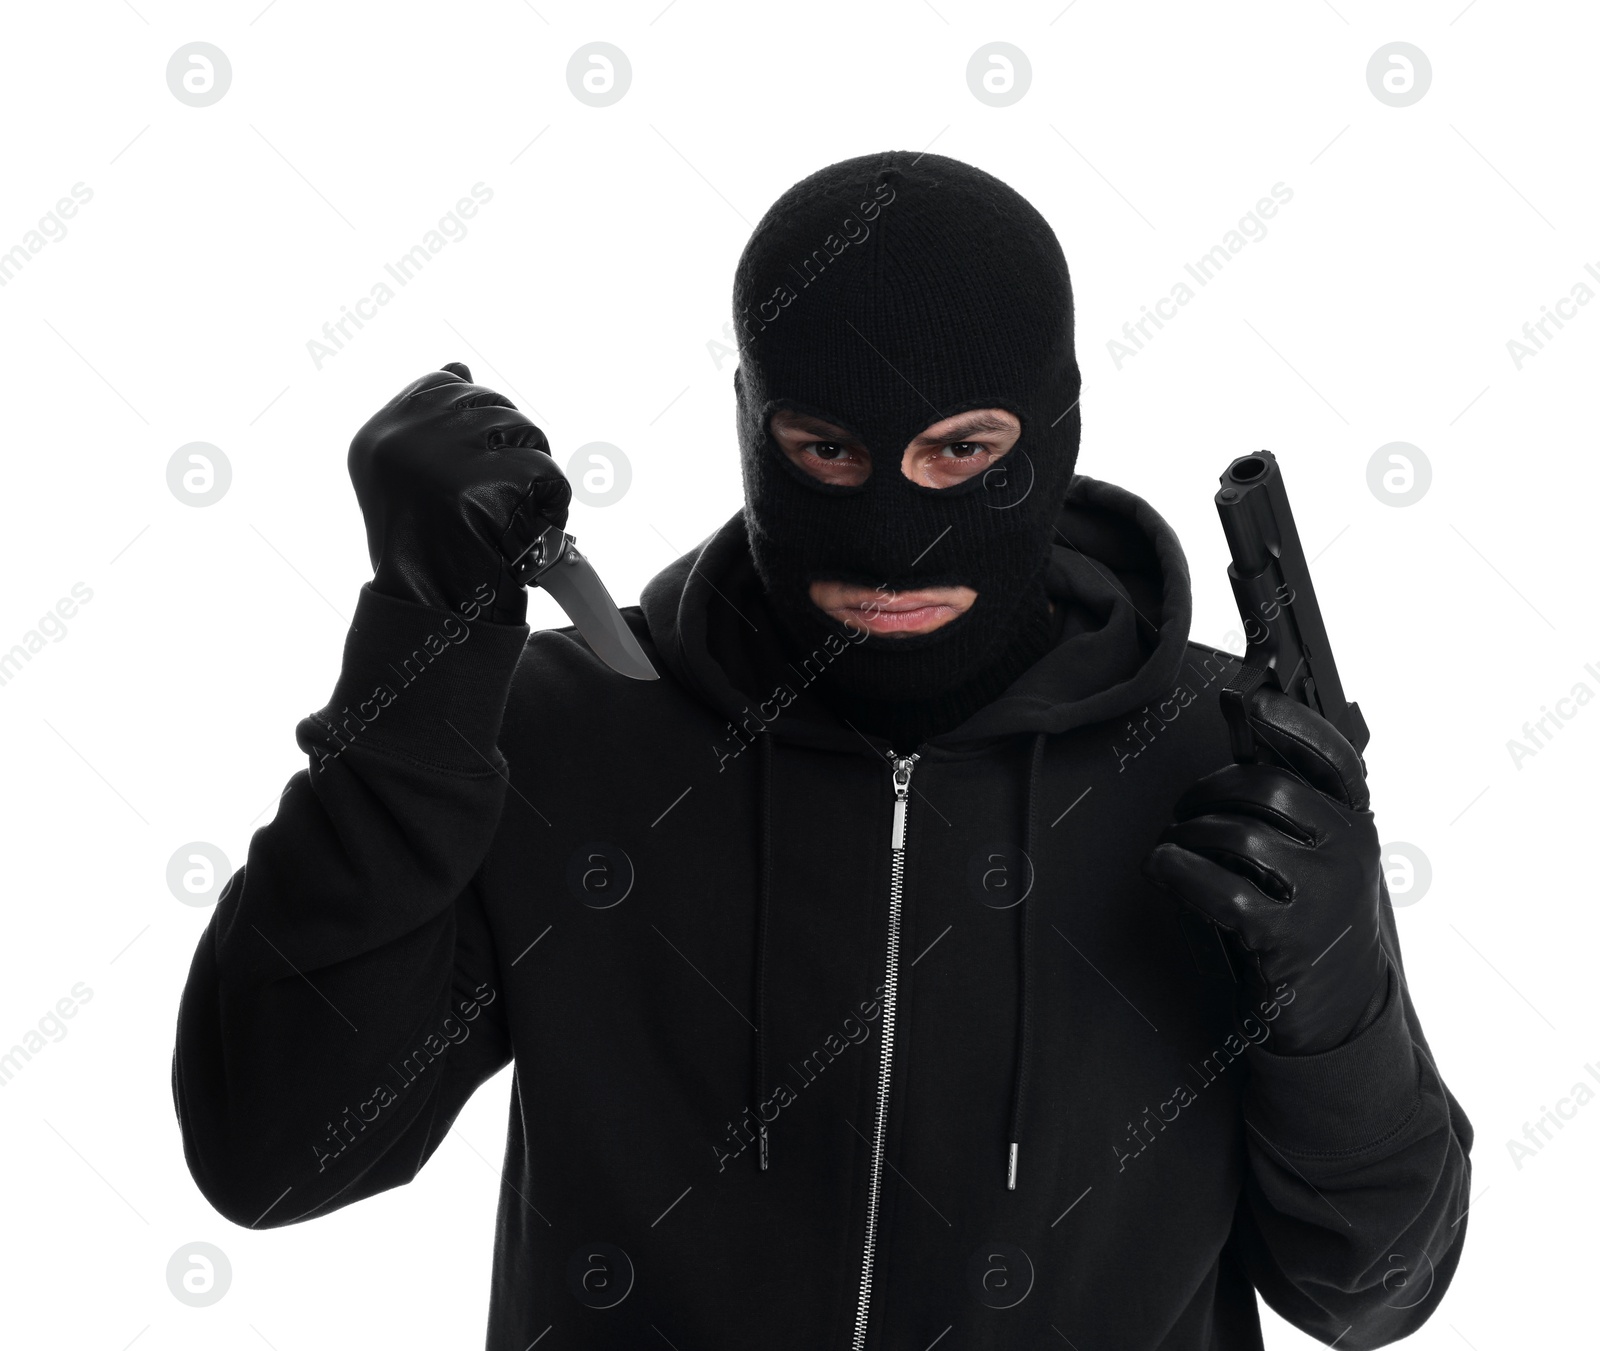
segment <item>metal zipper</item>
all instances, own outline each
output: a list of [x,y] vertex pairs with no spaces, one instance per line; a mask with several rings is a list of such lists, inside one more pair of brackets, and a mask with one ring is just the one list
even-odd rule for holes
[[918,754],[898,758],[891,750],[894,793],[886,973],[882,1011],[882,1045],[870,1169],[867,1219],[862,1271],[852,1351],[864,1351],[870,1305],[886,1135],[897,1000],[898,964],[904,869],[906,817],[911,776]]

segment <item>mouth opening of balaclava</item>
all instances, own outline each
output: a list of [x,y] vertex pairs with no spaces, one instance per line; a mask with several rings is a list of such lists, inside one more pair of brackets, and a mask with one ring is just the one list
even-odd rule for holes
[[[747,526],[752,558],[789,653],[828,652],[818,687],[826,696],[886,707],[905,702],[959,709],[963,690],[993,698],[1050,645],[1051,623],[1043,580],[1058,512],[1076,460],[1081,428],[1070,280],[1059,242],[1043,217],[1014,189],[979,169],[939,155],[887,151],[834,164],[802,180],[778,198],[756,227],[737,267],[733,305],[741,359],[735,380]],[[839,580],[895,593],[933,586],[970,586],[978,595],[970,609],[927,635],[863,637],[826,614],[809,597],[815,580]],[[1009,452],[987,469],[954,486],[934,488],[913,482],[900,470],[904,449],[923,429],[956,413],[979,408],[1005,408],[1020,420],[1021,434]],[[770,417],[781,408],[822,418],[858,438],[871,456],[871,473],[856,487],[821,483],[790,462],[771,434]]]

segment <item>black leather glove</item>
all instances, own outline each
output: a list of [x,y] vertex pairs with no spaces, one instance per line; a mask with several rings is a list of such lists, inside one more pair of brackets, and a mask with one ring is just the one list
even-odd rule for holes
[[1246,972],[1245,998],[1278,1002],[1273,1049],[1282,1054],[1315,1054],[1343,1043],[1380,1011],[1388,986],[1388,961],[1380,943],[1381,855],[1360,755],[1326,719],[1274,689],[1261,687],[1251,697],[1247,711],[1262,763],[1229,765],[1203,777],[1178,800],[1173,822],[1144,863],[1145,874],[1227,931]]
[[494,623],[521,624],[526,616],[526,593],[506,568],[548,525],[565,526],[572,488],[550,455],[546,435],[502,395],[472,382],[467,366],[451,363],[412,382],[362,427],[349,445],[348,468],[365,521],[376,592],[451,611],[475,601]]

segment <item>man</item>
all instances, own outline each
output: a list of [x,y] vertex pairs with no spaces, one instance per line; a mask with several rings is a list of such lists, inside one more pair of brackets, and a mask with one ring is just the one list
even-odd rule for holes
[[1466,1228],[1471,1128],[1435,1068],[1406,988],[1360,758],[1328,723],[1278,694],[1256,695],[1251,717],[1270,764],[1233,765],[1216,696],[1234,661],[1187,640],[1191,592],[1178,540],[1148,504],[1074,472],[1080,428],[1069,272],[1043,217],[996,178],[944,157],[887,152],[830,166],[787,191],[753,232],[735,277],[743,512],[653,580],[627,619],[664,678],[635,683],[608,670],[570,628],[529,634],[507,565],[569,502],[541,431],[457,364],[418,379],[359,432],[349,454],[376,575],[362,592],[332,700],[297,729],[308,760],[225,892],[196,955],[180,1011],[173,1086],[191,1171],[213,1206],[252,1228],[300,1222],[413,1179],[478,1084],[515,1061],[488,1346],[746,1348],[1259,1348],[1256,1292],[1307,1334],[1348,1349],[1381,1345],[1417,1329],[1445,1293]]

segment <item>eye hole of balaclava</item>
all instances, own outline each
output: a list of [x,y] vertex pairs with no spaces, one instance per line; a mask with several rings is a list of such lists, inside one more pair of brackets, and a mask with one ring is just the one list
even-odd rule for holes
[[[964,614],[926,635],[858,639],[830,675],[836,686],[870,698],[925,698],[958,687],[993,660],[1017,625],[1046,613],[1043,578],[1058,512],[1076,460],[1080,430],[1070,277],[1059,244],[1044,218],[1012,188],[979,169],[938,155],[886,151],[831,165],[785,191],[757,225],[737,267],[733,299],[741,362],[735,376],[747,527],[753,560],[774,612],[792,645],[811,646],[849,632],[809,599],[813,580],[835,580],[897,591],[930,586],[970,586],[978,598]],[[899,472],[903,449],[929,426],[958,413],[983,408],[1006,409],[1019,419],[1021,432],[1008,453],[985,471],[950,486],[928,487]],[[793,463],[771,433],[771,416],[781,408],[822,420],[849,434],[870,457],[870,473],[854,485],[821,482]]]
[[[897,468],[915,483],[940,490],[957,487],[978,476],[987,474],[990,491],[996,491],[1000,476],[1012,471],[1003,461],[1020,434],[1020,420],[1006,409],[977,409],[931,423],[901,453],[898,465],[885,466],[886,471]],[[768,432],[789,461],[814,481],[837,487],[863,486],[873,471],[872,458],[858,435],[825,419],[807,416],[786,408],[777,408],[769,417]]]

